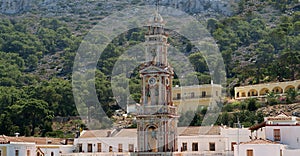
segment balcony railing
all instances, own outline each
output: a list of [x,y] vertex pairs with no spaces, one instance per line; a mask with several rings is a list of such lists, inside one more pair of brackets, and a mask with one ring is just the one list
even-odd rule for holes
[[177,113],[177,108],[173,106],[161,105],[148,105],[150,106],[146,105],[148,106],[139,106],[137,107],[137,111],[138,115],[152,115],[163,114],[167,114],[176,115]]

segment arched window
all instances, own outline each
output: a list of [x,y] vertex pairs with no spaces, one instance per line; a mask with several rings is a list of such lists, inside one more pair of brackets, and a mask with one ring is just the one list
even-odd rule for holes
[[283,93],[283,89],[281,87],[277,86],[278,87],[274,87],[272,91],[277,94],[282,94]]
[[51,152],[51,156],[54,156],[54,152]]
[[255,89],[251,89],[250,91],[249,89],[248,96],[258,96],[258,91]]
[[260,96],[263,96],[269,93],[269,90],[266,88],[264,88],[260,90]]
[[290,89],[295,90],[295,87],[292,85],[290,85],[286,87],[285,88],[284,92],[287,93]]

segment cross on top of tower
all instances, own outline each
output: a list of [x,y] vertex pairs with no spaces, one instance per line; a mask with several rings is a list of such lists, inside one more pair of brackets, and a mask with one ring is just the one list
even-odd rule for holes
[[162,17],[159,13],[159,4],[160,0],[156,0],[156,9],[154,13],[154,14],[151,15],[149,20],[148,21],[147,27],[148,26],[162,27],[165,23]]
[[156,8],[157,14],[159,11],[159,4],[160,0],[156,0]]

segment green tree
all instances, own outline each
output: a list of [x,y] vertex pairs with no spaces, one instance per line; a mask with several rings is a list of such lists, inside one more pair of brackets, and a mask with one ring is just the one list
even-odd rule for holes
[[278,103],[278,98],[279,96],[273,92],[271,92],[267,94],[267,103],[271,105],[274,105]]
[[[44,100],[30,99],[22,99],[18,101],[15,104],[10,107],[11,112],[13,116],[13,120],[15,124],[19,125],[19,127],[22,127],[24,133],[26,128],[29,128],[31,136],[35,135],[36,131],[35,132],[36,128],[40,128],[41,129],[47,122],[48,121],[52,122],[51,121],[53,117],[53,113],[49,108],[47,102],[43,101]],[[22,119],[24,120],[19,120]]]
[[188,57],[191,63],[191,65],[192,63],[196,71],[201,73],[209,71],[208,70],[208,69],[206,61],[203,56],[201,52],[196,52],[198,53],[194,53],[192,54]]
[[257,99],[251,98],[246,102],[248,103],[247,106],[248,110],[251,111],[256,111],[258,109],[257,106]]
[[294,89],[290,88],[286,93],[286,99],[287,103],[292,103],[296,101],[296,97],[300,94]]

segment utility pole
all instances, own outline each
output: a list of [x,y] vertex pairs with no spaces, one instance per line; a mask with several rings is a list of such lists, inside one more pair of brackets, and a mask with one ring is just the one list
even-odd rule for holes
[[238,139],[237,137],[238,141],[237,146],[238,156],[239,156],[239,146],[240,142],[239,135],[239,130],[241,127],[240,120],[239,122],[239,117],[237,117],[237,120],[238,124],[237,122],[238,130]]

